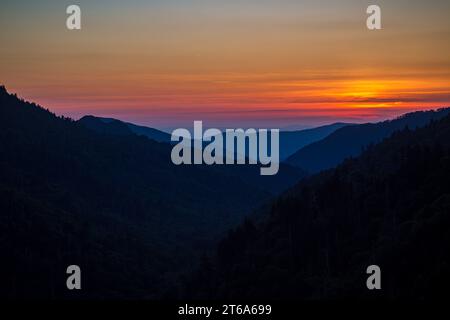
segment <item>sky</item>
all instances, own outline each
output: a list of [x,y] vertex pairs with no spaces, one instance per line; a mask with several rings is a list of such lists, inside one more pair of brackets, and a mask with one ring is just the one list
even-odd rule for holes
[[[354,122],[370,122],[394,117],[409,111],[450,106],[450,0],[398,0],[394,1],[336,0],[201,0],[51,1],[2,0],[0,14],[0,83],[23,98],[36,102],[56,113],[77,119],[86,114],[110,117],[167,130],[182,127],[192,127],[194,120],[201,120],[209,127],[227,128],[248,127],[264,128],[311,127],[339,121]],[[80,5],[82,15],[82,31],[69,31],[66,27],[66,7],[72,4]],[[370,31],[366,26],[368,4],[379,4],[382,14],[382,30]]]

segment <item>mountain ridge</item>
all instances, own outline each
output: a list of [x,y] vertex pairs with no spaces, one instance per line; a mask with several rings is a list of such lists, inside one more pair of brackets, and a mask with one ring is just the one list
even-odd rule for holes
[[100,132],[105,133],[121,135],[127,135],[134,134],[144,136],[155,141],[160,142],[171,143],[171,136],[167,133],[150,127],[135,125],[135,124],[112,118],[107,118],[94,116],[90,115],[86,115],[81,118],[77,121],[90,129]]
[[303,169],[310,173],[316,173],[322,170],[328,169],[337,165],[347,158],[357,156],[369,145],[380,142],[385,138],[389,136],[396,131],[408,126],[412,129],[419,127],[424,126],[434,119],[436,120],[446,116],[450,113],[450,108],[442,108],[438,109],[425,111],[418,111],[406,114],[397,118],[376,123],[370,123],[346,126],[335,131],[322,140],[313,143],[302,148],[285,160],[285,162]]

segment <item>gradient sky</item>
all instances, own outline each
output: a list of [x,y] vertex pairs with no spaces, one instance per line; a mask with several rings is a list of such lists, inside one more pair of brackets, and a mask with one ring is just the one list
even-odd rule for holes
[[[334,0],[238,0],[80,1],[1,1],[0,20],[0,81],[12,92],[43,105],[56,113],[76,118],[86,114],[111,117],[159,128],[192,127],[192,120],[202,120],[210,127],[257,127],[280,128],[293,125],[311,126],[340,121],[366,122],[389,118],[411,110],[450,106],[450,0],[398,0],[394,1]],[[79,4],[82,10],[82,31],[67,31],[65,8],[71,4]],[[366,9],[369,4],[381,5],[383,30],[370,32],[366,27]]]

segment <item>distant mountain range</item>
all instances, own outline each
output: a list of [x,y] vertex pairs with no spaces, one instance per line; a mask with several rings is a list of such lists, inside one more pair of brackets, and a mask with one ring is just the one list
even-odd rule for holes
[[[133,134],[145,136],[153,140],[160,142],[171,143],[171,135],[167,133],[150,127],[140,126],[134,124],[111,118],[106,118],[91,116],[85,116],[77,121],[86,127],[101,133],[106,133],[116,135],[129,135]],[[308,129],[297,131],[284,131],[280,132],[280,160],[282,161],[303,147],[309,144],[322,139],[338,129],[351,124],[345,123],[334,123],[334,124]]]
[[446,116],[450,113],[450,108],[446,108],[433,111],[420,111],[406,114],[396,119],[377,123],[371,123],[345,126],[335,131],[323,139],[308,145],[302,148],[287,158],[286,163],[296,166],[310,173],[315,173],[325,169],[331,168],[337,165],[347,158],[359,155],[365,148],[371,144],[375,144],[390,136],[393,133],[406,127],[413,129],[427,125],[431,120],[438,120]]

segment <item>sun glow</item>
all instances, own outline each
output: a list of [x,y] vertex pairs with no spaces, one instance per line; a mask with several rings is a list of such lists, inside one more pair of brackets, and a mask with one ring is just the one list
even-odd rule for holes
[[377,81],[377,80],[373,81],[363,80],[364,81],[359,80],[355,81],[348,82],[343,84],[344,87],[342,92],[336,94],[338,97],[360,99],[369,98],[374,98],[382,96],[386,93],[389,86],[386,82]]

